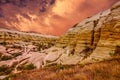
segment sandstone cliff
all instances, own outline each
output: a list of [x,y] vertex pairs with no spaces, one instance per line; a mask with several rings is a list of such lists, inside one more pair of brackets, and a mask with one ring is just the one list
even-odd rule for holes
[[[112,6],[113,7],[103,12],[101,12],[94,16],[86,19],[79,23],[77,25],[70,29],[63,35],[62,35],[58,41],[58,44],[56,46],[60,47],[65,48],[65,49],[69,47],[69,54],[76,55],[78,56],[74,57],[70,63],[75,63],[74,60],[75,58],[79,56],[83,58],[76,59],[79,60],[76,62],[81,63],[90,63],[103,60],[108,59],[114,56],[111,55],[119,55],[120,53],[120,2],[117,2],[116,4]],[[67,60],[63,61],[64,62]]]
[[21,42],[24,43],[22,42],[30,43],[34,45],[35,44],[41,44],[42,47],[42,45],[48,47],[49,46],[53,46],[58,38],[57,36],[45,35],[34,33],[27,33],[23,32],[15,31],[4,29],[0,29],[0,44],[16,44],[16,43],[20,44]]

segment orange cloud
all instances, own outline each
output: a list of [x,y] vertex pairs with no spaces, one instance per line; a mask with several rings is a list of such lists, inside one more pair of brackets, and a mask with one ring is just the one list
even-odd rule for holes
[[53,17],[51,21],[55,22],[54,25],[55,27],[56,25],[58,26],[54,29],[62,30],[58,32],[60,33],[55,32],[53,33],[59,35],[63,33],[75,24],[79,22],[85,18],[93,15],[110,7],[113,3],[117,1],[118,0],[99,0],[101,1],[95,0],[88,0],[90,1],[86,0],[75,0],[77,1],[73,0],[59,0],[55,3],[57,4],[53,7],[52,12],[56,15],[61,17],[65,19],[61,20],[59,19],[61,18]]
[[[18,6],[11,4],[5,4],[1,6],[0,7],[1,8],[3,9],[3,14],[4,12],[5,17],[0,18],[0,24],[3,26],[0,26],[1,27],[5,26],[6,28],[19,30],[22,31],[31,31],[46,34],[56,35],[60,35],[67,31],[67,30],[75,24],[79,22],[85,18],[89,16],[91,16],[110,7],[110,6],[118,0],[83,0],[56,0],[55,4],[49,5],[51,4],[48,4],[45,6],[46,8],[45,12],[40,12],[40,9],[43,8],[44,10],[43,6],[42,8],[40,3],[39,5],[39,0],[34,0],[26,3],[27,6],[22,8]],[[47,0],[49,1],[51,0]]]

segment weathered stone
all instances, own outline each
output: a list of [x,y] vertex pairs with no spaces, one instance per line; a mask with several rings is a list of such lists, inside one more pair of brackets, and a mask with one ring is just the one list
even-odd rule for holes
[[112,8],[105,11],[94,16],[90,18],[88,18],[79,23],[74,27],[68,30],[66,34],[65,32],[65,35],[62,35],[58,41],[58,44],[55,46],[62,47],[71,46],[72,49],[75,49],[75,54],[79,54],[83,57],[85,57],[81,59],[83,60],[79,59],[80,63],[89,63],[93,62],[100,61],[111,58],[110,52],[115,52],[116,48],[116,46],[120,46],[120,2],[119,2],[114,5],[113,6]]
[[[5,31],[0,30],[1,45],[5,45],[4,46],[0,46],[0,52],[5,55],[10,54],[8,55],[13,55],[13,53],[19,52],[23,53],[22,54],[16,57],[14,57],[10,60],[2,61],[0,61],[0,66],[4,65],[8,65],[10,67],[15,66],[15,72],[18,72],[17,69],[20,66],[32,63],[34,65],[39,69],[40,67],[55,63],[60,64],[69,64],[67,65],[76,64],[81,64],[92,63],[102,61],[108,59],[114,58],[116,56],[120,56],[120,2],[116,3],[118,4],[113,5],[113,7],[92,17],[86,19],[76,25],[72,28],[68,30],[65,34],[59,37],[48,36],[35,34],[25,33],[11,31],[7,30],[8,31],[4,30]],[[14,44],[14,47],[10,45]]]

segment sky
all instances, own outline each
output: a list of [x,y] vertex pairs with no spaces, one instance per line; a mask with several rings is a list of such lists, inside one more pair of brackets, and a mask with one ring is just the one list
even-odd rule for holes
[[6,28],[8,29],[21,31],[26,32],[34,32],[43,34],[56,35],[58,36],[63,34],[70,28],[77,23],[78,23],[84,19],[90,16],[92,16],[107,9],[112,6],[115,2],[120,1],[118,0],[0,0],[0,28]]

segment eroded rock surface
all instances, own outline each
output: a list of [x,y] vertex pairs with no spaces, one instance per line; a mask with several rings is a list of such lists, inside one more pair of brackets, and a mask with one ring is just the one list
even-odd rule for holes
[[[83,59],[79,59],[78,62],[83,63],[90,63],[98,61],[100,61],[111,58],[112,57],[111,54],[116,54],[116,50],[119,50],[120,42],[120,2],[118,2],[109,9],[103,12],[99,13],[96,15],[90,18],[88,18],[84,20],[78,24],[74,27],[68,30],[68,32],[61,36],[58,42],[57,46],[62,47],[66,47],[70,46],[72,50],[74,50],[75,51],[70,53],[72,54],[77,54],[83,57],[81,58]],[[119,51],[118,53],[120,53]]]
[[[109,59],[112,59],[113,57],[120,56],[120,1],[119,1],[109,9],[103,12],[101,12],[94,16],[86,19],[79,23],[75,26],[67,31],[66,33],[59,37],[48,37],[34,36],[27,34],[27,35],[22,33],[22,35],[15,33],[8,34],[11,32],[7,31],[3,32],[1,30],[1,42],[7,42],[7,44],[4,44],[4,43],[0,45],[0,66],[6,65],[13,68],[13,72],[19,72],[18,68],[21,66],[26,65],[31,63],[39,69],[40,68],[47,65],[56,63],[59,64],[71,65],[72,64],[81,64],[92,63],[101,61]],[[29,40],[30,42],[27,41]],[[15,45],[10,45],[13,44]],[[7,55],[7,59],[6,57]]]

